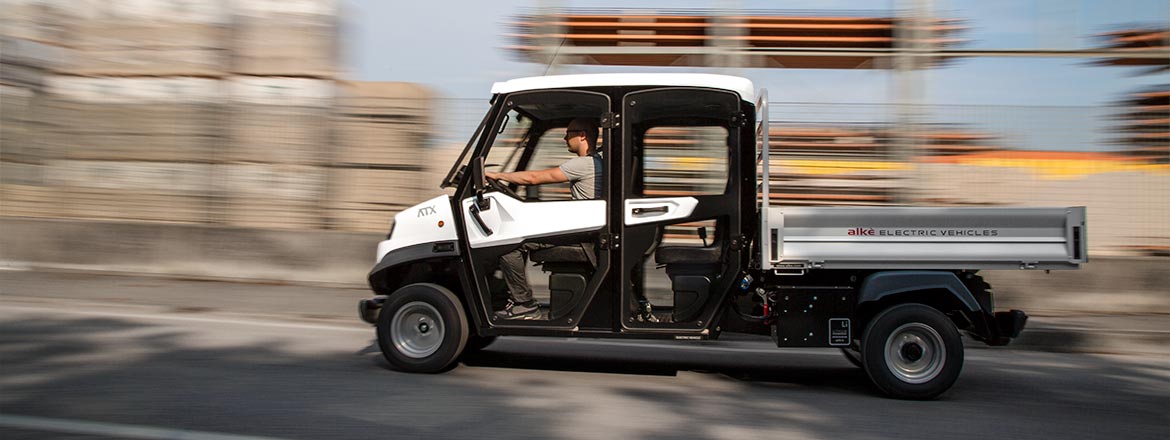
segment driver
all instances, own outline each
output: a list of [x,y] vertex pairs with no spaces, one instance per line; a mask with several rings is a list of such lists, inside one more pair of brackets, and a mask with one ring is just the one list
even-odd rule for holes
[[[597,148],[599,125],[595,119],[578,118],[572,120],[567,126],[564,138],[568,151],[578,156],[565,162],[558,167],[541,170],[522,171],[501,173],[485,172],[485,177],[523,185],[535,185],[570,182],[572,200],[596,199],[600,197],[604,179],[602,175],[602,157]],[[527,254],[532,251],[553,246],[549,244],[528,242],[500,257],[500,268],[503,273],[510,297],[504,309],[495,313],[501,319],[537,319],[541,316],[539,304],[534,298],[526,277]]]

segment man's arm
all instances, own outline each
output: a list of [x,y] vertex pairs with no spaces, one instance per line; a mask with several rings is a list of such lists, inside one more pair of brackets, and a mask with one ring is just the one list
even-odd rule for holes
[[493,179],[502,180],[522,185],[537,185],[551,183],[561,183],[568,182],[568,179],[559,167],[542,170],[524,171],[504,173],[485,172],[486,176]]

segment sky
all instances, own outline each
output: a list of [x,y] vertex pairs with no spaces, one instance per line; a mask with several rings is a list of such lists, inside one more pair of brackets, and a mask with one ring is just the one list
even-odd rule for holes
[[[343,0],[344,61],[351,79],[378,81],[406,81],[426,84],[446,98],[488,99],[491,82],[543,74],[547,66],[521,62],[502,48],[510,43],[504,34],[510,32],[507,21],[528,9],[543,6],[617,10],[630,10],[624,1],[517,0],[469,1]],[[996,126],[996,130],[1022,132],[1031,128],[1002,126],[1029,117],[1033,125],[1047,128],[1053,138],[1030,141],[1039,149],[1095,149],[1103,136],[1055,129],[1062,125],[1101,124],[1102,106],[1120,100],[1126,94],[1151,85],[1170,84],[1170,73],[1138,76],[1136,68],[1089,66],[1091,60],[1074,58],[979,58],[958,60],[941,69],[930,69],[915,79],[924,82],[925,104],[963,107],[954,113]],[[1092,36],[1115,29],[1139,26],[1170,27],[1170,2],[1163,0],[933,0],[935,16],[965,19],[969,28],[961,34],[969,49],[1090,49],[1098,43]],[[830,107],[838,112],[866,114],[891,101],[891,72],[880,70],[776,69],[637,68],[606,66],[558,66],[554,73],[579,73],[649,71],[731,73],[751,78],[758,87],[767,87],[773,102],[840,104]],[[914,0],[794,0],[780,3],[785,11],[872,11],[876,15],[889,15],[893,8],[905,8]],[[638,2],[638,9],[702,9],[729,8],[762,11],[776,11],[778,2],[739,0],[656,0]],[[1000,111],[988,111],[985,106],[994,106]]]

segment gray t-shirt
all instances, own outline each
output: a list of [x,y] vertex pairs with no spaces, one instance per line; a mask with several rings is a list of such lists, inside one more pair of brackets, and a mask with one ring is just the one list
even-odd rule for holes
[[568,160],[559,167],[562,172],[570,181],[572,199],[576,200],[591,199],[597,199],[601,197],[601,188],[604,182],[601,172],[603,166],[600,152],[589,155],[578,157]]

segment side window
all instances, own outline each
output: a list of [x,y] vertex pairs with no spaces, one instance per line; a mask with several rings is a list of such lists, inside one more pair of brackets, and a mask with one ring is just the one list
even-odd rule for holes
[[[488,131],[494,136],[484,156],[486,171],[503,173],[545,170],[558,167],[577,157],[570,147],[587,154],[603,148],[606,132],[598,128],[596,140],[588,136],[588,145],[579,139],[587,130],[573,129],[574,139],[565,138],[568,127],[599,127],[601,118],[610,110],[609,97],[595,92],[564,90],[516,92],[503,97],[505,116],[494,123],[494,131]],[[577,161],[574,166],[575,175],[568,176],[576,181],[556,184],[528,185],[514,185],[516,192],[523,201],[549,201],[572,200],[574,191],[580,194],[589,193],[590,189],[604,191],[604,170],[594,165],[592,174],[583,170],[590,169]]]
[[641,190],[643,196],[652,197],[661,196],[666,197],[712,195],[724,194],[728,183],[729,171],[728,129],[720,126],[657,126],[649,129],[643,134],[642,143],[643,169]]
[[[546,131],[539,140],[530,164],[529,169],[534,170],[539,170],[557,167],[575,156],[567,150],[564,138],[565,128],[558,128]],[[559,184],[547,184],[532,187],[525,192],[529,200],[553,201],[558,200],[571,200],[570,186],[568,182]]]
[[[565,128],[561,127],[548,130],[541,135],[530,163],[527,169],[534,170],[542,170],[557,167],[575,157],[567,148],[564,138]],[[536,186],[527,191],[527,199],[544,201],[565,200],[571,200],[570,183],[548,184]],[[597,149],[604,151],[604,136],[599,136]]]
[[515,171],[523,152],[523,148],[532,125],[532,120],[519,113],[515,108],[508,112],[506,117],[496,129],[498,133],[496,136],[485,160],[485,168],[490,171],[503,172]]

